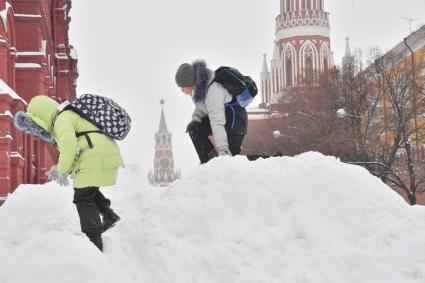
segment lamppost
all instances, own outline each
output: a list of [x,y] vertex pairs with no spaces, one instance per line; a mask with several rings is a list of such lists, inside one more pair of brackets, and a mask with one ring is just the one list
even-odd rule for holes
[[[362,136],[361,132],[360,127],[358,128],[353,128],[353,135],[355,143],[356,149],[363,153],[366,152],[366,148],[362,138],[360,137]],[[361,117],[359,116],[347,113],[345,109],[341,108],[336,111],[337,118],[344,118],[347,116],[355,118],[356,123],[359,122],[359,126],[361,126],[361,124],[365,125],[365,123],[361,121]]]
[[273,137],[276,139],[280,138],[282,137],[287,138],[293,142],[295,142],[294,139],[294,137],[292,136],[281,134],[282,133],[278,130],[276,130],[272,132]]
[[358,116],[347,113],[345,109],[343,108],[341,108],[337,110],[336,113],[338,118],[343,118],[347,116],[358,118],[360,118],[360,116]]

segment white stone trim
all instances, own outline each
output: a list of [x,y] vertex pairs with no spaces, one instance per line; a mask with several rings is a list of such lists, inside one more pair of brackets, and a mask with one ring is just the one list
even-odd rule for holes
[[276,34],[277,41],[279,40],[300,36],[312,36],[316,35],[317,36],[330,37],[330,29],[329,27],[319,26],[296,26],[294,27],[286,28],[279,30]]
[[22,156],[22,155],[17,152],[11,152],[10,157],[13,158],[18,158],[24,160],[25,160]]
[[36,18],[42,18],[42,16],[41,15],[31,14],[14,14],[15,17],[21,17]]
[[44,52],[36,51],[32,52],[34,51],[25,51],[21,52],[17,52],[17,55],[20,56],[43,56],[45,55]]
[[266,114],[248,114],[248,120],[266,120],[270,118],[270,116]]
[[40,69],[41,67],[41,65],[37,63],[16,63],[15,66],[16,69],[26,68],[29,69]]

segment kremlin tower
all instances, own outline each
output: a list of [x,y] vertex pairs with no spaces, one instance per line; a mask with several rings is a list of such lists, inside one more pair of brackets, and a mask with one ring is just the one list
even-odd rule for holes
[[326,70],[333,65],[333,56],[330,47],[330,35],[329,14],[324,11],[324,0],[280,0],[280,13],[276,19],[276,26],[273,58],[270,63],[270,72],[269,70],[266,56],[264,56],[263,67],[261,74],[262,102],[266,104],[272,104],[279,103],[289,89],[293,87],[302,86],[308,82],[314,81],[318,74]]
[[180,171],[174,171],[174,164],[172,148],[172,134],[168,132],[167,126],[164,113],[163,106],[165,102],[163,99],[160,102],[162,106],[161,111],[159,130],[155,135],[155,148],[154,167],[154,171],[149,172],[148,178],[151,185],[158,186],[166,186],[178,179],[182,177]]
[[287,95],[290,91],[302,91],[307,86],[314,86],[320,74],[334,66],[333,54],[330,47],[330,34],[329,13],[324,10],[324,0],[280,0],[280,11],[275,20],[276,24],[273,56],[270,63],[264,53],[261,74],[261,100],[260,107],[248,109],[249,124],[248,135],[244,138],[243,149],[243,154],[269,154],[274,152],[281,142],[278,137],[274,137],[273,133],[289,115],[291,108]]

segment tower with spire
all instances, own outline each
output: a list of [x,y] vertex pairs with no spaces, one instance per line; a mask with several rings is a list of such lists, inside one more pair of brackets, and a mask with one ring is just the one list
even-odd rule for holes
[[346,37],[346,41],[345,52],[344,56],[342,60],[342,64],[343,70],[345,73],[350,72],[352,71],[354,63],[354,58],[351,54],[351,51],[349,41],[349,37]]
[[263,103],[278,103],[287,91],[293,87],[302,86],[309,82],[313,82],[320,72],[323,72],[333,65],[333,56],[330,47],[330,37],[329,14],[324,11],[324,0],[280,0],[280,13],[276,19],[276,38],[274,44],[274,50],[273,57],[270,63],[270,70],[269,72],[267,62],[264,56],[262,73],[261,74],[262,84],[262,95]]
[[150,171],[148,177],[150,184],[156,186],[166,186],[173,182],[177,179],[181,178],[181,172],[174,169],[174,162],[172,148],[172,134],[168,132],[164,111],[165,100],[161,99],[160,101],[161,107],[161,112],[159,128],[158,132],[155,135],[155,148],[154,163],[154,167],[153,171]]

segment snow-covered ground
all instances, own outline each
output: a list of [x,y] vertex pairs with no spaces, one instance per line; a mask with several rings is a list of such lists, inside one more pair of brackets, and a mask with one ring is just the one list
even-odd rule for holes
[[99,252],[80,231],[77,213],[72,202],[72,188],[64,189],[52,183],[42,186],[21,186],[0,209],[0,282],[44,282],[73,282],[77,283],[118,282],[182,282],[215,282],[342,283],[384,283],[425,282],[425,207],[409,207],[399,196],[362,168],[341,163],[334,158],[314,153],[308,153],[292,158],[273,158],[249,163],[244,157],[218,158],[200,167],[195,172],[167,188],[155,188],[148,185],[136,168],[123,169],[117,188],[106,188],[102,191],[112,200],[114,209],[123,219],[118,225],[104,234],[104,253]]

